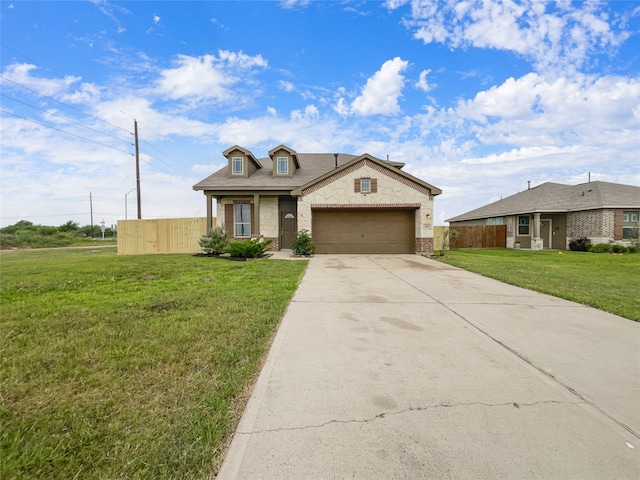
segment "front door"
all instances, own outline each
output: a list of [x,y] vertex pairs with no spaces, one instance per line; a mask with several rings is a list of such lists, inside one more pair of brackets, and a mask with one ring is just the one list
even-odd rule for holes
[[280,249],[291,249],[297,230],[297,220],[295,211],[284,210],[280,212]]
[[540,236],[543,242],[543,248],[548,249],[552,248],[552,219],[541,219]]

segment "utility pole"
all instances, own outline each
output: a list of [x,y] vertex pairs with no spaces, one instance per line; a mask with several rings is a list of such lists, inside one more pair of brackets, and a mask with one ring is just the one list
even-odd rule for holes
[[90,191],[90,208],[91,226],[91,238],[93,238],[93,219],[92,200],[92,194]]
[[134,118],[134,125],[135,147],[136,169],[136,179],[137,201],[137,218],[141,220],[141,202],[140,179],[139,152],[138,131],[137,122]]

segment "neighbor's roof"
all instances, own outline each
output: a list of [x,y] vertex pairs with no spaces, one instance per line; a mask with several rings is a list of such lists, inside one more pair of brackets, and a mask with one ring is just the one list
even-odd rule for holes
[[392,170],[431,189],[434,195],[440,194],[441,190],[400,170],[402,163],[384,161],[367,154],[360,156],[348,154],[338,154],[338,168],[336,169],[334,153],[297,153],[297,158],[300,166],[295,172],[294,177],[273,177],[273,162],[269,157],[256,160],[264,167],[251,174],[249,178],[228,176],[228,167],[225,166],[213,174],[193,186],[193,190],[203,190],[224,192],[231,191],[252,191],[256,190],[287,191],[292,191],[298,188],[312,183],[316,180],[327,177],[334,172],[347,167],[355,160],[365,157],[373,159],[378,163],[389,166]]
[[548,182],[446,220],[448,222],[462,221],[518,214],[538,213],[567,212],[606,208],[640,208],[640,187],[599,181],[572,186]]

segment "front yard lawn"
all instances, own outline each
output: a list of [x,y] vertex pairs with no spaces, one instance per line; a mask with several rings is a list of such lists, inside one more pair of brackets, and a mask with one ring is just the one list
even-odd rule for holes
[[238,262],[182,255],[116,256],[115,248],[5,252],[1,254],[1,306],[0,331],[2,335],[0,429],[1,458],[0,479],[42,478],[53,479],[92,478],[204,478],[215,474],[274,333],[301,278],[307,262],[265,260]]
[[600,254],[566,251],[535,251],[504,249],[480,249],[478,250],[449,250],[446,257],[435,257],[443,262],[511,284],[534,290],[595,307],[640,322],[640,254]]

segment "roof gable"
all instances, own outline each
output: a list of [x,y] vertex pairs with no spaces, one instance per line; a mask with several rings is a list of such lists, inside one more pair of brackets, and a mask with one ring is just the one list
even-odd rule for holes
[[291,148],[282,144],[270,150],[268,154],[272,161],[274,161],[274,155],[279,151],[283,150],[289,153],[293,160],[296,168],[300,168],[300,165],[297,152]]
[[385,170],[393,176],[397,176],[405,180],[403,183],[412,183],[428,190],[434,196],[442,193],[441,190],[399,169],[396,165],[385,162],[367,153],[357,157],[349,161],[308,182],[292,191],[292,196],[303,195],[318,188],[325,186],[333,181],[334,178],[340,178],[353,167],[359,164],[369,162],[374,165]]
[[231,154],[235,151],[241,152],[249,161],[253,163],[256,168],[259,169],[263,168],[262,164],[258,161],[256,157],[248,150],[238,145],[235,145],[223,151],[223,155],[228,159],[230,154]]

